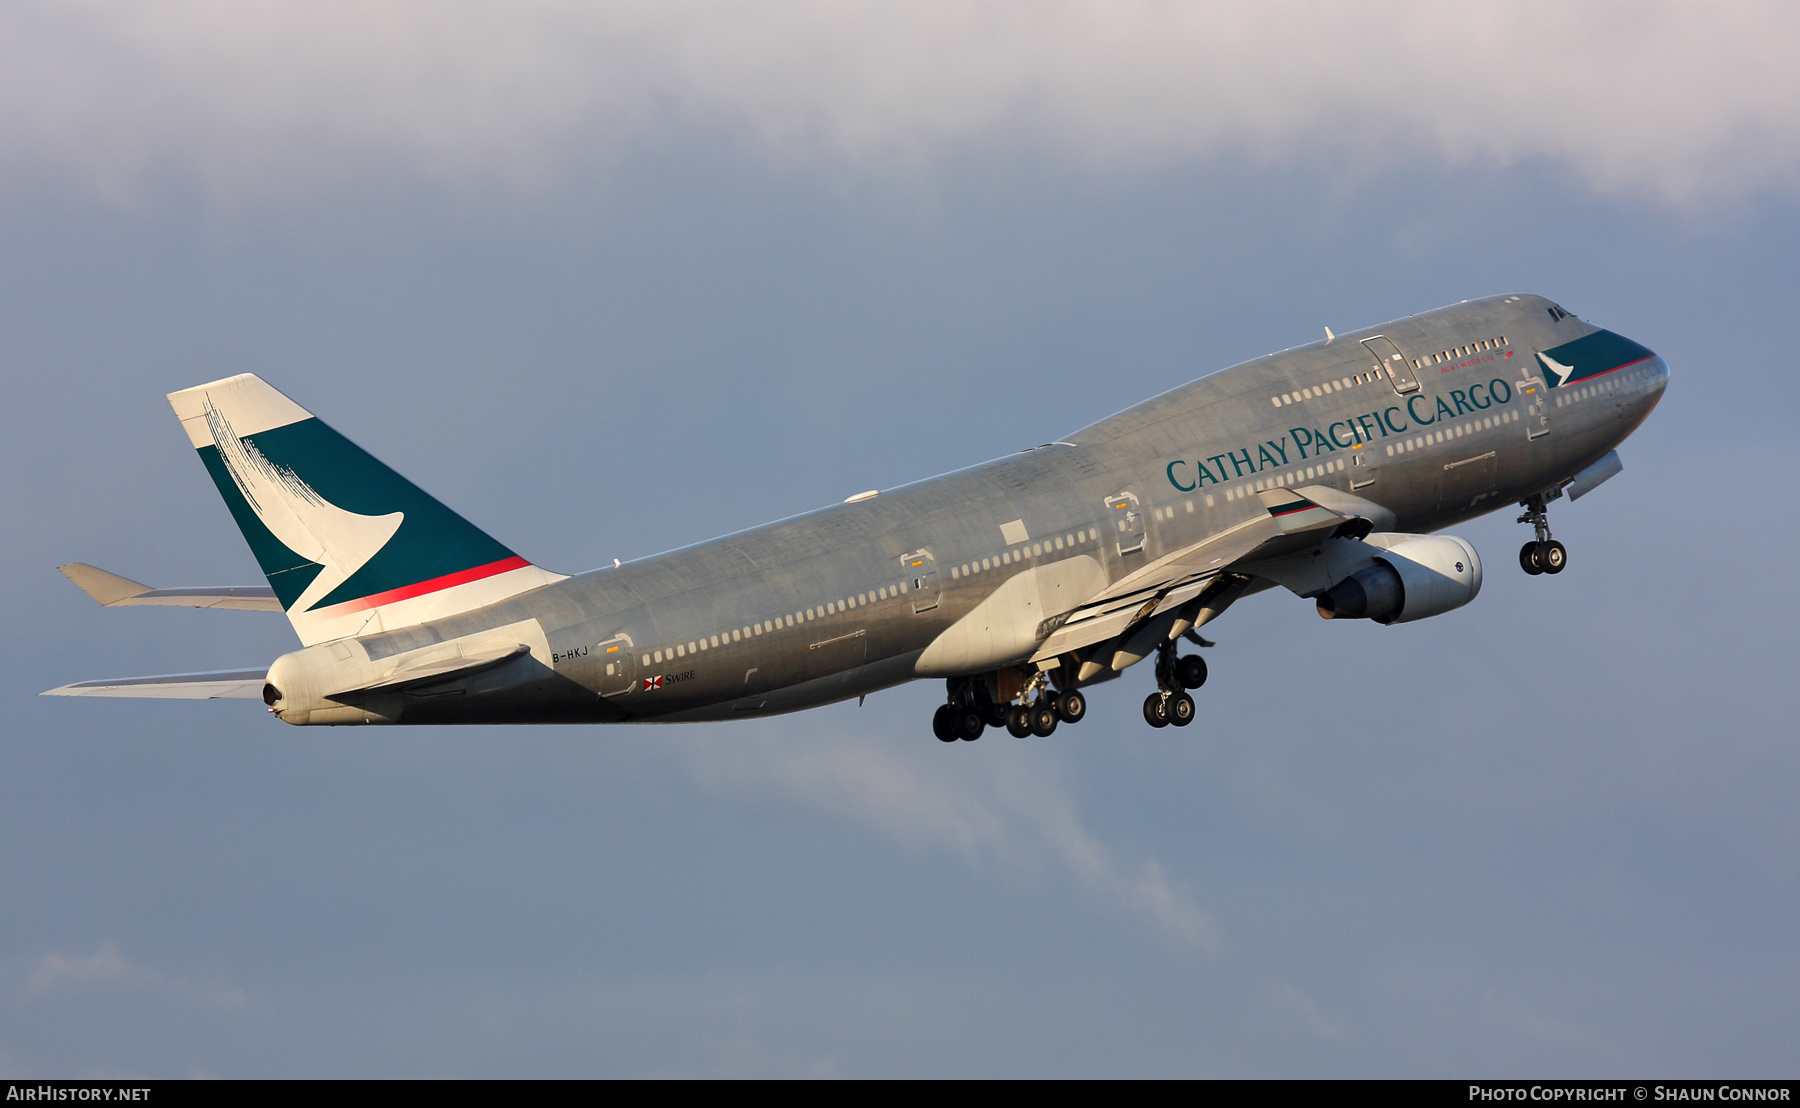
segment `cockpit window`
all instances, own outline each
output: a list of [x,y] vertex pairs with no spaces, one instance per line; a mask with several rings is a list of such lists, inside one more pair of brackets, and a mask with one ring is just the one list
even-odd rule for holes
[[1572,314],[1563,309],[1558,305],[1552,304],[1547,310],[1553,321],[1559,322],[1564,319],[1571,318]]

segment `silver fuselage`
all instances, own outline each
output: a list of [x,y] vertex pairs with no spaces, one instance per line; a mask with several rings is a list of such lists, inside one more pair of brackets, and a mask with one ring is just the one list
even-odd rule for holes
[[[925,658],[928,648],[1014,575],[1061,561],[1088,557],[1110,583],[1267,511],[1250,490],[1279,482],[1335,489],[1392,513],[1384,529],[1427,533],[1503,507],[1564,481],[1617,446],[1651,412],[1667,383],[1667,365],[1655,356],[1591,382],[1547,390],[1539,354],[1598,331],[1534,295],[1470,301],[1245,362],[1176,388],[1045,446],[704,543],[573,577],[496,605],[433,623],[297,652],[278,661],[269,679],[286,691],[276,710],[291,722],[665,722],[713,720],[790,711],[853,697],[917,678],[958,676]],[[343,666],[371,673],[387,659],[501,628],[528,627],[532,654],[447,687],[364,697],[346,707],[326,696]],[[1377,335],[1394,344],[1419,387],[1372,371]],[[1032,651],[962,661],[970,673],[1025,662]]]

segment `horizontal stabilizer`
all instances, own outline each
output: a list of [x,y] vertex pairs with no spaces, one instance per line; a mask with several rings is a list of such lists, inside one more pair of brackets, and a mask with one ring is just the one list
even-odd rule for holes
[[267,669],[253,669],[164,675],[85,681],[49,690],[39,695],[52,696],[89,696],[184,699],[234,698],[261,699]]
[[58,567],[62,573],[103,606],[173,606],[281,612],[282,608],[272,588],[266,586],[209,587],[161,589],[108,572],[84,563],[73,563]]
[[334,698],[354,694],[393,691],[462,677],[495,667],[507,661],[530,652],[530,647],[524,644],[501,644],[483,648],[466,654],[439,655],[402,666],[374,683],[332,694]]

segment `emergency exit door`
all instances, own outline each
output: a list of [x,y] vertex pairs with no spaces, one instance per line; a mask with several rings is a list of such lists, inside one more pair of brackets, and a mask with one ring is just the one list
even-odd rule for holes
[[1361,342],[1373,357],[1374,371],[1380,376],[1390,381],[1397,394],[1405,395],[1417,392],[1421,387],[1409,361],[1392,341],[1385,336],[1377,336]]
[[636,665],[634,645],[628,635],[620,634],[599,644],[595,648],[601,696],[616,696],[631,692],[634,686]]
[[1106,503],[1114,534],[1118,541],[1118,551],[1121,556],[1141,552],[1144,546],[1145,530],[1138,497],[1130,491],[1123,491],[1107,498]]
[[939,602],[939,584],[934,558],[928,550],[918,550],[901,556],[902,569],[905,586],[915,614],[920,614],[936,609]]

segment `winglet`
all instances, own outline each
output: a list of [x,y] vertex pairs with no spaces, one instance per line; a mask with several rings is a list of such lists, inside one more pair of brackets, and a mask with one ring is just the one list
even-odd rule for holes
[[117,575],[85,563],[71,563],[56,567],[77,586],[103,606],[114,606],[128,600],[154,591],[152,586]]

